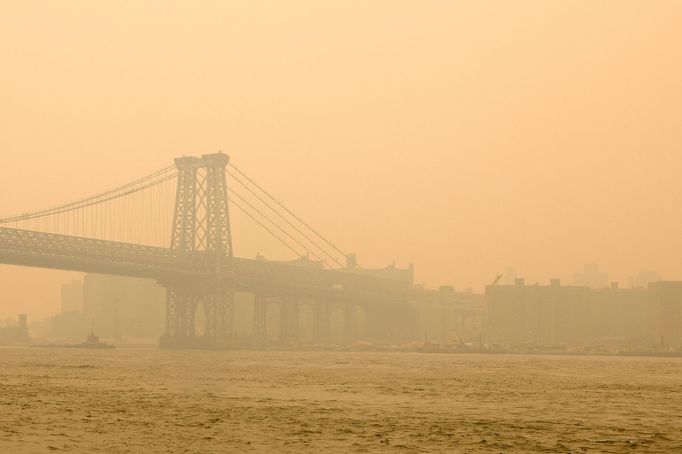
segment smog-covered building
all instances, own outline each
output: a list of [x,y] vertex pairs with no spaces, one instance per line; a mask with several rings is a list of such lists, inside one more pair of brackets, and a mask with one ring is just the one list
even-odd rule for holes
[[14,322],[5,324],[5,326],[0,326],[0,345],[19,344],[27,343],[29,340],[29,336],[27,320],[27,314],[19,314],[16,325]]
[[462,342],[475,342],[479,340],[481,316],[482,295],[467,291],[456,291],[453,287],[445,285],[435,289],[425,289],[419,286],[415,288],[415,300],[419,318],[419,331],[422,337],[430,342],[446,345]]
[[681,344],[680,333],[682,329],[682,282],[659,282],[650,284],[647,288],[620,288],[617,283],[601,288],[591,288],[584,286],[563,286],[558,280],[554,280],[548,285],[525,285],[524,279],[517,279],[515,285],[496,285],[487,287],[484,300],[483,323],[484,342],[511,345],[603,345],[608,344],[631,345],[650,345],[659,343],[661,335],[673,345]]

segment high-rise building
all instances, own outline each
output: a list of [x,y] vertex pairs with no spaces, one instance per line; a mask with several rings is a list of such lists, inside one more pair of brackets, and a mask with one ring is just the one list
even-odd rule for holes
[[659,329],[658,334],[662,344],[679,348],[682,348],[682,282],[661,281],[649,285],[652,292],[653,300],[657,310],[657,316]]
[[598,264],[585,264],[583,272],[574,274],[574,284],[577,286],[588,287],[593,289],[604,288],[609,286],[608,274],[600,272]]
[[679,343],[682,330],[682,283],[655,283],[646,288],[621,288],[615,283],[608,287],[592,288],[585,286],[562,286],[557,278],[548,285],[525,285],[522,279],[517,279],[515,286],[491,285],[486,288],[483,322],[483,336],[487,343],[539,345],[592,345],[596,344],[651,345],[657,342],[657,333],[662,330],[671,343]]
[[86,274],[83,283],[83,303],[85,316],[92,323],[97,334],[103,337],[124,337],[157,338],[162,335],[165,321],[165,289],[157,284],[154,280],[97,274]]
[[61,290],[61,313],[74,312],[83,313],[83,282],[79,280],[73,280],[72,282],[62,285]]
[[14,343],[22,344],[28,342],[29,338],[27,319],[27,314],[20,314],[18,317],[18,324],[13,324],[6,326],[0,328],[0,344],[16,344]]
[[631,287],[639,287],[646,288],[649,284],[663,280],[660,275],[654,271],[641,271],[636,274],[630,277],[629,282]]

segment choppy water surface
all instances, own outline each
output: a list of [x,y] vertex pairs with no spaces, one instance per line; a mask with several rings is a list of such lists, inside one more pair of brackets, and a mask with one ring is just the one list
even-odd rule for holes
[[309,352],[214,352],[119,349],[112,351],[0,348],[0,452],[299,452],[682,452],[682,359],[656,358],[501,356],[433,354]]

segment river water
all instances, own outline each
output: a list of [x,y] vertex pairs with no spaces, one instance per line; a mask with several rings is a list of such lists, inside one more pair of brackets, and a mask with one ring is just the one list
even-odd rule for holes
[[166,351],[151,349],[82,350],[26,348],[4,348],[0,350],[0,452],[183,452],[187,453],[260,452],[322,453],[337,452],[682,452],[682,359],[601,357],[338,352]]

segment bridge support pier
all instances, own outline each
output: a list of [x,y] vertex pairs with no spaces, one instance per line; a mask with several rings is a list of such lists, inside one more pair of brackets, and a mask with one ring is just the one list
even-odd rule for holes
[[227,342],[232,336],[234,303],[234,292],[230,289],[217,288],[212,294],[204,296],[202,300],[206,311],[206,329],[203,337],[208,341],[216,345]]
[[253,314],[253,324],[252,333],[255,343],[260,344],[267,342],[267,302],[266,298],[260,295],[255,295],[254,299]]
[[[220,287],[216,288],[210,293],[200,293],[191,288],[175,287],[167,287],[166,310],[166,327],[164,335],[160,338],[160,347],[165,348],[227,348],[232,334],[233,312],[233,290]],[[196,313],[200,305],[205,313],[206,323],[202,335],[197,335],[195,324]]]
[[329,341],[330,337],[330,305],[328,301],[319,300],[314,303],[313,338],[315,343],[325,343]]
[[292,297],[285,297],[281,299],[280,308],[280,328],[279,339],[281,343],[292,342],[298,342],[300,338],[300,313],[298,301]]
[[356,338],[356,305],[350,302],[346,302],[344,309],[344,344],[349,345],[354,343]]

